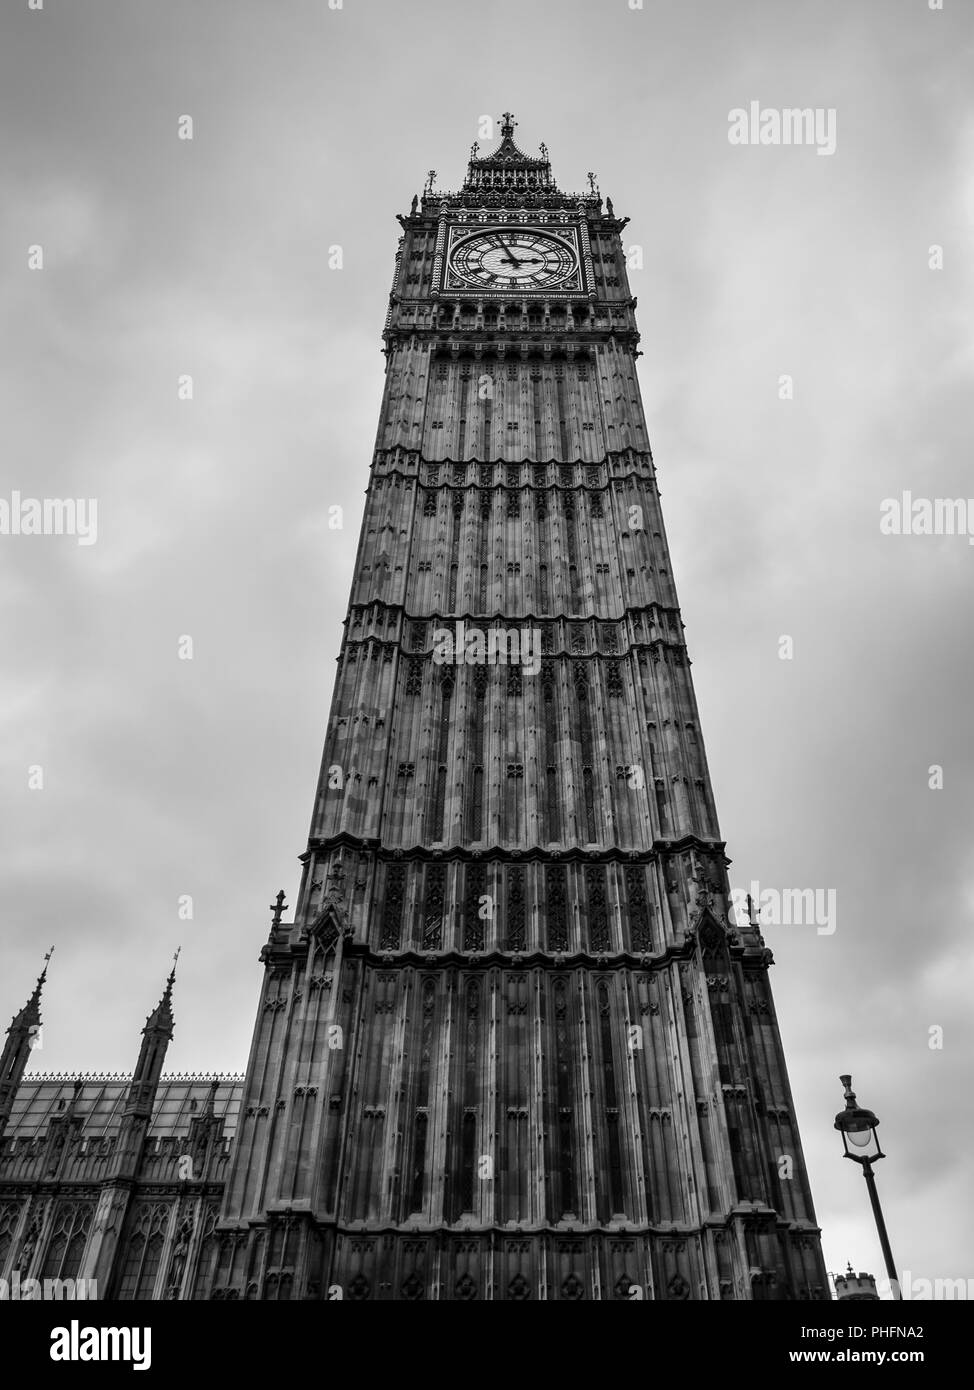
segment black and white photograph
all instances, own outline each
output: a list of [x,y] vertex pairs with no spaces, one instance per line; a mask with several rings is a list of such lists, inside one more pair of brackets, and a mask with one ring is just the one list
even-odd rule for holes
[[[369,1325],[347,1303],[664,1302],[670,1343],[653,1352],[655,1373],[680,1366],[678,1343],[706,1371],[738,1343],[752,1373],[810,1362],[947,1369],[974,1281],[972,1072],[974,967],[974,3],[954,0],[7,0],[0,18],[0,632],[0,893],[0,1323],[29,1376],[70,1361],[128,1373],[272,1369],[281,1338]],[[267,1303],[343,1305],[313,1322]],[[660,1332],[649,1309],[619,1315],[632,1331]],[[438,1320],[444,1350],[463,1328]]]

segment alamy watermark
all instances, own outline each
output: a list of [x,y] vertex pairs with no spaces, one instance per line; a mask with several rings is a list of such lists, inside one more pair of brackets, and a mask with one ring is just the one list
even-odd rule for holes
[[148,1370],[151,1366],[151,1327],[82,1326],[76,1318],[67,1326],[54,1327],[51,1332],[50,1359],[54,1361],[131,1361],[133,1371]]
[[97,500],[92,498],[64,499],[23,497],[19,490],[13,490],[9,500],[0,496],[0,536],[33,535],[75,535],[79,545],[91,545],[97,541]]
[[836,108],[762,108],[759,101],[753,99],[747,108],[734,108],[728,114],[728,141],[733,145],[801,145],[814,146],[818,155],[833,155],[836,148]]
[[761,889],[758,882],[752,881],[749,890],[733,889],[731,895],[732,903],[738,922],[743,924],[749,920],[749,910],[752,904],[757,911],[759,926],[816,926],[818,935],[832,936],[836,929],[836,889],[811,888]]
[[899,498],[886,498],[880,504],[880,532],[885,535],[967,535],[970,544],[974,545],[974,499],[914,498],[910,491],[904,491]]
[[492,665],[496,664],[521,666],[527,675],[537,675],[541,668],[542,655],[541,646],[542,632],[537,628],[491,628],[486,631],[475,627],[468,627],[463,620],[457,620],[453,629],[439,628],[434,630],[432,641],[432,659],[436,665]]
[[915,1277],[912,1271],[904,1269],[900,1281],[883,1278],[877,1280],[877,1292],[882,1296],[895,1297],[897,1290],[901,1299],[905,1301],[940,1301],[969,1300],[974,1297],[974,1278],[937,1278]]
[[0,1301],[21,1301],[52,1300],[57,1301],[98,1300],[97,1279],[39,1279],[31,1278],[21,1279],[20,1270],[13,1270],[9,1280],[0,1278]]

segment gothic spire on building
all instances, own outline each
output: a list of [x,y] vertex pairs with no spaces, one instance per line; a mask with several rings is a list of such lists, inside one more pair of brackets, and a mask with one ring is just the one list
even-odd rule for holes
[[24,1006],[13,1018],[7,1030],[3,1047],[0,1051],[0,1137],[8,1121],[16,1094],[23,1077],[32,1050],[41,1044],[41,1025],[40,1002],[50,960],[54,950],[53,945],[45,955],[43,967],[32,992]]
[[173,1032],[172,993],[180,948],[177,948],[171,969],[166,981],[163,993],[157,1005],[147,1018],[142,1035],[165,1036],[167,1041],[171,1039]]
[[[554,179],[546,145],[541,143],[538,157],[527,154],[513,138],[517,123],[509,110],[500,119],[500,140],[495,149],[481,155],[478,142],[474,142],[468,163],[466,179],[458,191],[446,192],[434,188],[435,171],[430,171],[422,196],[422,214],[427,215],[445,206],[472,207],[500,207],[505,205],[543,208],[581,205],[591,208],[602,207],[597,190],[579,194],[567,194],[559,188]],[[417,215],[414,207],[410,215]]]
[[174,1032],[174,1021],[172,1005],[172,995],[179,950],[177,950],[163,993],[158,1003],[148,1016],[142,1032],[142,1043],[126,1102],[126,1114],[140,1114],[146,1117],[150,1116],[167,1049]]
[[488,155],[472,154],[468,167],[468,173],[462,192],[468,194],[479,191],[506,191],[511,192],[558,191],[552,177],[550,163],[544,148],[540,157],[528,156],[514,141],[515,122],[511,112],[505,112],[502,118],[500,145]]

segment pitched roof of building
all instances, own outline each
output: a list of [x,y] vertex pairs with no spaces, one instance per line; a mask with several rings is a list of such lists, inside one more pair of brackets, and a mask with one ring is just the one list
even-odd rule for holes
[[[7,1138],[42,1138],[50,1121],[63,1115],[74,1100],[74,1114],[82,1120],[85,1132],[91,1135],[117,1135],[131,1076],[124,1074],[93,1074],[85,1075],[36,1073],[26,1075],[18,1089],[5,1134]],[[235,1131],[244,1083],[244,1075],[190,1074],[162,1075],[159,1083],[149,1134],[154,1137],[180,1136],[188,1133],[191,1120],[203,1114],[213,1092],[213,1114],[224,1121],[224,1134],[230,1138]],[[76,1093],[75,1082],[82,1083]]]

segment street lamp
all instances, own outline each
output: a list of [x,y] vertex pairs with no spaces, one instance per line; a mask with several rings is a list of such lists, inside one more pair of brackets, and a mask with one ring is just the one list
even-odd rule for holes
[[855,1093],[851,1089],[851,1075],[844,1075],[839,1078],[844,1088],[845,1108],[836,1115],[834,1127],[842,1133],[845,1156],[861,1165],[867,1186],[887,1272],[895,1298],[901,1299],[902,1295],[879,1200],[872,1164],[885,1156],[880,1147],[876,1132],[879,1122],[875,1113],[857,1106]]

